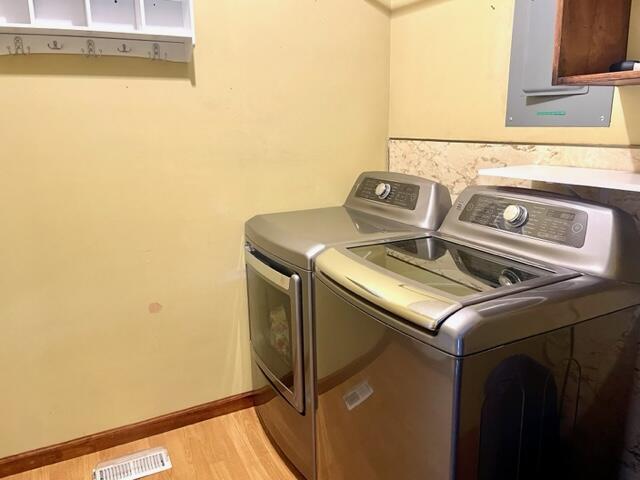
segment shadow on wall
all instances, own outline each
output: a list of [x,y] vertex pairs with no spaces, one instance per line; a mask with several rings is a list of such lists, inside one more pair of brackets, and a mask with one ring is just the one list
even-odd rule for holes
[[413,12],[421,8],[448,1],[450,0],[365,0],[366,2],[371,4],[389,14],[393,13],[393,15]]
[[[618,88],[618,89],[629,139],[629,143],[633,145],[640,145],[640,86],[626,86]],[[640,172],[640,164],[634,165],[636,172]]]
[[54,55],[42,54],[7,56],[0,56],[0,75],[39,76],[52,76],[113,77],[164,78],[184,79],[190,81],[192,85],[196,86],[195,59],[195,52],[194,57],[190,63],[183,63],[159,61],[137,58],[121,58],[108,56],[91,58],[86,58],[80,55]]
[[399,15],[408,14],[416,11],[426,7],[433,6],[437,4],[444,3],[451,0],[391,0],[392,6],[392,11],[393,15]]
[[371,5],[387,14],[390,14],[392,8],[391,5],[391,1],[393,0],[365,0],[365,2],[370,4]]

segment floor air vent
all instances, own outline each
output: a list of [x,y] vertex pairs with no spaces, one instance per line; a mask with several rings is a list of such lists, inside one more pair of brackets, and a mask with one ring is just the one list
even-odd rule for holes
[[168,452],[165,448],[155,448],[98,464],[94,470],[93,475],[93,480],[135,480],[163,471],[170,469],[172,467]]

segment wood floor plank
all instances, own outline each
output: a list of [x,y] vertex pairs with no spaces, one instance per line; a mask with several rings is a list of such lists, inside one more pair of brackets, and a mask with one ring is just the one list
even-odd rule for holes
[[97,463],[149,448],[163,446],[168,449],[173,465],[171,470],[149,477],[154,480],[294,480],[297,479],[272,446],[262,429],[254,409],[246,409],[227,415],[113,448],[6,478],[6,480],[90,480],[92,471]]

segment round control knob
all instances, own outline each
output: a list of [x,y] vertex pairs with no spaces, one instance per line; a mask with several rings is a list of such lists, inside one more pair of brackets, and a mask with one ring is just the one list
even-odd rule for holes
[[528,218],[528,213],[527,209],[523,206],[519,205],[510,205],[503,211],[503,217],[505,221],[509,224],[514,227],[519,227],[523,225],[527,222]]
[[381,199],[385,199],[390,195],[391,191],[391,185],[387,183],[379,183],[376,188],[375,190],[375,194]]

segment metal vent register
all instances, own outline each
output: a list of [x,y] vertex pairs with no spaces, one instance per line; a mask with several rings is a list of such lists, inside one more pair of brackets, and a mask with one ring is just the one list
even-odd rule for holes
[[172,467],[168,452],[165,448],[154,448],[116,459],[98,464],[94,470],[93,475],[93,480],[135,480],[170,469]]

